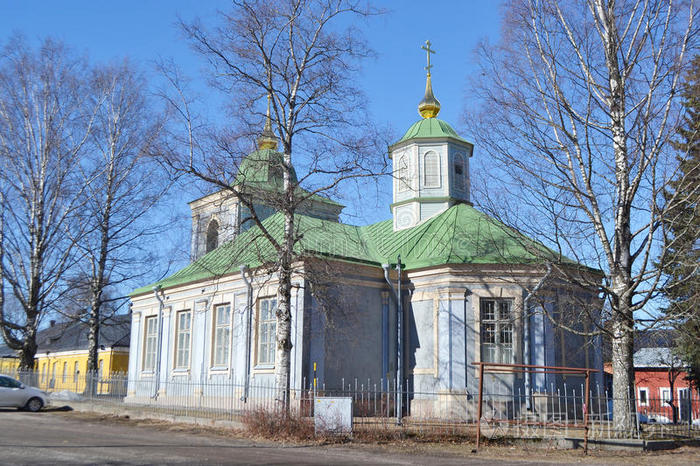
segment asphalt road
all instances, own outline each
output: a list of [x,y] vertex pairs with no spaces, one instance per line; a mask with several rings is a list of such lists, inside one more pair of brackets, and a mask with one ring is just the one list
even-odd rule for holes
[[[341,465],[374,464],[428,465],[433,466],[467,464],[493,464],[493,460],[464,457],[445,456],[433,457],[345,447],[287,446],[270,443],[256,443],[250,440],[226,438],[210,434],[165,431],[156,427],[140,426],[90,420],[49,412],[27,413],[10,410],[0,410],[0,464],[212,464],[278,464]],[[520,463],[506,463],[498,460],[498,464],[524,464]]]

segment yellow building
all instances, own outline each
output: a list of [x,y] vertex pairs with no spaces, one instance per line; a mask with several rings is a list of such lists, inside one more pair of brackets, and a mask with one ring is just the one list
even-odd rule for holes
[[[0,374],[6,374],[10,375],[14,373],[18,367],[19,359],[12,352],[7,354],[0,354]],[[7,347],[3,347],[4,350]]]
[[[50,327],[40,332],[37,337],[38,349],[35,357],[38,388],[49,391],[58,391],[67,390],[79,393],[85,391],[87,379],[88,341],[88,327],[82,322],[55,323],[53,320]],[[125,385],[129,354],[130,316],[116,316],[104,323],[100,328],[98,358],[98,371],[94,376],[97,382],[97,394],[118,394]],[[11,375],[16,372],[18,362],[17,358],[4,351],[0,355],[0,372]]]

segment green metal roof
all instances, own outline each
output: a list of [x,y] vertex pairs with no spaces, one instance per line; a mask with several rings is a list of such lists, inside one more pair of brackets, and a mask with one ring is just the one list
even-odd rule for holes
[[[543,253],[556,255],[542,245],[524,236],[466,204],[458,204],[414,227],[394,232],[391,220],[360,227],[300,215],[296,215],[296,227],[302,237],[295,247],[296,254],[330,258],[376,266],[386,263],[395,263],[399,253],[406,270],[449,264],[524,264],[537,262]],[[155,284],[166,288],[237,273],[241,264],[253,268],[276,260],[273,248],[257,227],[253,227],[172,275],[159,282],[133,291],[131,296],[149,292]],[[264,221],[263,225],[278,240],[282,238],[283,226],[283,214],[277,213]]]
[[446,122],[437,118],[426,118],[420,120],[412,125],[397,143],[416,138],[436,138],[449,137],[464,142],[469,142],[459,136],[455,130]]
[[[241,162],[234,184],[253,185],[257,187],[270,188],[280,188],[283,184],[283,154],[271,149],[261,149],[253,152],[245,157]],[[292,174],[293,182],[297,181],[296,174],[292,166]]]
[[384,262],[395,262],[399,253],[407,270],[447,264],[511,264],[536,262],[539,256],[535,254],[532,248],[537,248],[541,254],[545,248],[466,204],[457,204],[444,212],[414,227],[394,232],[391,219],[365,227]]
[[[260,190],[271,192],[280,192],[283,188],[283,176],[282,172],[283,154],[271,149],[263,149],[255,151],[248,155],[242,160],[237,174],[234,181],[234,185],[239,185],[253,187]],[[325,197],[313,193],[309,198],[316,201],[343,207],[344,205]],[[298,185],[296,193],[300,196],[304,196],[310,194]],[[292,166],[292,183],[298,183],[297,174]]]

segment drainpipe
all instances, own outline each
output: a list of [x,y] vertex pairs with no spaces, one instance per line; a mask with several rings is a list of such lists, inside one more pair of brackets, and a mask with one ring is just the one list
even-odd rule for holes
[[160,372],[162,348],[162,342],[163,322],[162,324],[164,306],[164,302],[161,295],[161,285],[155,285],[152,289],[156,298],[159,302],[158,323],[158,334],[157,355],[156,360],[155,383],[153,398],[157,399],[159,390],[160,380]]
[[402,360],[402,312],[403,314],[401,295],[401,263],[400,256],[398,256],[396,269],[398,274],[398,287],[395,289],[389,277],[389,264],[382,265],[386,282],[388,283],[397,303],[397,343],[396,358],[397,362],[396,379],[396,389],[397,393],[396,400],[396,421],[397,425],[401,425],[402,405]]
[[464,376],[465,392],[469,397],[468,376],[468,371],[469,367],[468,360],[467,325],[467,301],[468,297],[472,294],[469,288],[465,287],[464,291],[463,306],[463,325],[464,331],[463,335],[464,351]]
[[247,287],[247,307],[246,311],[247,316],[246,321],[246,356],[244,382],[244,393],[240,400],[247,402],[249,394],[249,382],[251,366],[251,340],[252,328],[251,330],[252,322],[252,283],[246,275],[249,271],[248,267],[243,264],[240,268],[241,276]]
[[[523,326],[524,340],[523,357],[525,365],[531,365],[531,336],[530,323],[529,304],[530,300],[542,287],[552,272],[551,264],[547,262],[547,272],[541,280],[525,298],[523,304]],[[532,405],[530,396],[531,382],[532,373],[526,371],[524,384],[526,397],[526,409],[531,411]],[[545,341],[543,332],[543,345]],[[543,317],[543,325],[544,323],[544,315]]]
[[[524,364],[531,365],[530,344],[531,335],[530,334],[530,317],[528,308],[529,294],[525,299],[523,308],[524,310],[523,323],[524,343],[523,354]],[[531,384],[531,375],[530,371],[525,373],[524,389],[526,397],[526,409],[530,411],[532,407],[531,404],[530,394]]]
[[[207,313],[210,302],[209,301],[214,297],[213,292],[209,298],[202,298],[195,301],[195,308],[192,313],[193,318],[191,324],[191,329],[194,329],[194,315],[198,313],[204,315],[204,320],[202,336],[202,351],[200,367],[200,380],[203,385],[206,380],[208,359],[207,354],[207,349],[209,341],[207,338],[207,332],[209,328],[207,321]],[[204,303],[203,310],[197,310],[198,304]],[[202,397],[204,392],[202,388]]]

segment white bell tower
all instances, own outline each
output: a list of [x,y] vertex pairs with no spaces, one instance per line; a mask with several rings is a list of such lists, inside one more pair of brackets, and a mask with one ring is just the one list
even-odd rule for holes
[[389,147],[389,155],[393,162],[393,202],[391,206],[393,218],[394,231],[413,227],[456,204],[461,202],[470,203],[469,159],[472,155],[473,145],[459,136],[449,124],[437,118],[441,105],[432,92],[430,54],[435,52],[430,48],[430,42],[426,40],[426,45],[422,47],[426,52],[428,60],[425,96],[419,104],[418,109],[422,119],[414,124],[399,141]]

